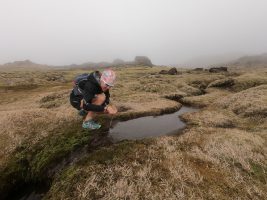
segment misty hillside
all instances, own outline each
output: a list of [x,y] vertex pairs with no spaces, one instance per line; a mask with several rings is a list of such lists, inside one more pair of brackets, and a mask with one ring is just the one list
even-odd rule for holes
[[61,66],[55,66],[42,64],[38,64],[33,62],[29,60],[25,60],[23,61],[16,61],[0,65],[0,70],[5,71],[27,70],[38,70],[57,69],[63,69],[61,68],[69,69],[73,68],[80,69],[86,69],[98,67],[107,67],[112,65],[112,63],[103,62],[99,63],[88,62],[81,64],[73,64]]
[[231,61],[238,59],[243,55],[239,53],[229,53],[229,54],[211,55],[199,56],[191,58],[193,59],[188,60],[182,64],[189,67],[208,67],[212,66],[221,65],[225,63],[229,63]]
[[136,65],[151,66],[149,67],[153,66],[153,65],[150,59],[146,56],[136,56],[133,61],[125,61],[121,59],[118,58],[116,59],[112,62],[97,62],[99,63],[92,62],[88,62],[81,64],[74,64],[62,66],[62,67],[70,69],[74,68],[77,69],[88,69],[99,68],[110,67],[123,66],[132,65]]
[[52,68],[51,67],[47,65],[39,64],[33,62],[29,60],[26,60],[22,61],[17,61],[8,63],[1,65],[0,66],[0,70],[10,71],[19,70],[46,70],[50,68]]
[[251,67],[254,66],[267,66],[267,53],[264,53],[264,54],[249,56],[244,56],[240,58],[235,61],[231,62],[230,65],[237,66]]
[[1,65],[0,66],[0,70],[2,71],[6,71],[27,70],[38,70],[57,69],[90,69],[101,68],[110,67],[123,66],[132,65],[153,66],[152,62],[151,61],[148,57],[144,56],[136,56],[134,60],[132,61],[124,61],[121,59],[116,59],[112,62],[97,62],[99,63],[92,62],[88,62],[80,64],[73,64],[60,66],[56,66],[40,64],[35,63],[29,60],[19,61],[12,62]]
[[112,63],[103,62],[97,63],[92,62],[88,62],[80,64],[74,64],[59,66],[55,66],[43,64],[38,64],[33,62],[29,60],[26,60],[22,61],[17,61],[11,62],[1,65],[0,66],[0,70],[3,71],[7,71],[26,70],[38,70],[57,69],[64,69],[62,68],[69,69],[73,69],[71,68],[80,69],[87,69],[99,67],[107,67],[112,65]]
[[184,63],[184,65],[191,67],[209,67],[213,66],[226,65],[236,67],[260,67],[267,66],[267,53],[263,53],[265,54],[254,55],[242,56],[239,54],[230,54],[214,55],[206,56],[196,57]]

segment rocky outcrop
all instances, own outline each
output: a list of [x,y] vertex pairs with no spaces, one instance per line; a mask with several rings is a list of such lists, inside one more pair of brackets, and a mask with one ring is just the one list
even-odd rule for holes
[[168,74],[168,70],[162,70],[158,73],[161,74]]
[[152,67],[153,65],[151,61],[148,57],[144,56],[136,56],[134,62],[136,63],[134,64],[148,66]]
[[178,73],[178,72],[176,68],[172,68],[169,70],[162,70],[158,73],[161,74],[177,75]]
[[213,67],[209,69],[209,72],[214,73],[223,72],[227,72],[227,67]]
[[173,75],[177,75],[178,73],[177,69],[175,68],[171,68],[168,72],[168,74]]

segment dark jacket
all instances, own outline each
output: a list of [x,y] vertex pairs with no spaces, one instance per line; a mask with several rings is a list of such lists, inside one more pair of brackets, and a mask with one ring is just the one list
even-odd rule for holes
[[[105,105],[109,104],[109,99],[110,95],[108,90],[105,92],[103,92],[101,87],[100,84],[100,77],[101,75],[99,71],[94,71],[96,72],[92,72],[88,77],[87,81],[83,82],[80,85],[79,83],[79,90],[81,93],[83,97],[84,102],[83,107],[83,109],[87,110],[87,111],[102,112],[104,111]],[[100,105],[96,105],[92,104],[92,100],[97,94],[101,94],[104,93],[106,97],[104,104]],[[77,90],[78,88],[74,88],[75,91],[75,89]]]

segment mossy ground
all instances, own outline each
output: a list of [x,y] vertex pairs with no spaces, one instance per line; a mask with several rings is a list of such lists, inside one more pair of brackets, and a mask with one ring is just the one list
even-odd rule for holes
[[53,135],[49,136],[51,137],[44,138],[36,143],[37,144],[32,145],[26,141],[24,142],[14,150],[8,162],[3,165],[1,169],[1,186],[0,188],[2,192],[10,190],[13,187],[20,184],[24,184],[28,182],[37,182],[48,181],[52,178],[54,174],[50,174],[49,170],[53,168],[72,152],[78,148],[83,146],[91,141],[93,137],[93,134],[87,131],[85,131],[80,127],[80,123],[76,121],[63,128],[57,130],[53,130]]
[[[118,80],[111,93],[112,102],[120,108],[119,118],[123,119],[172,111],[179,108],[180,104],[169,99],[175,99],[187,104],[203,108],[199,112],[184,114],[181,118],[189,124],[182,136],[168,136],[138,141],[126,141],[94,151],[74,165],[67,167],[61,174],[57,174],[45,199],[52,199],[161,199],[263,199],[267,196],[266,179],[267,156],[266,114],[267,82],[266,69],[252,72],[209,73],[205,71],[201,72],[183,70],[180,75],[159,75],[160,67],[151,68],[138,66],[129,68],[116,68]],[[85,133],[81,128],[81,119],[77,118],[75,110],[70,107],[68,101],[68,96],[71,86],[70,80],[77,74],[83,71],[52,71],[53,77],[59,74],[63,74],[63,78],[67,83],[57,82],[53,84],[40,84],[37,88],[29,90],[4,90],[0,107],[2,129],[0,133],[1,141],[1,167],[9,166],[9,172],[1,173],[3,177],[29,177],[35,179],[43,176],[45,170],[65,156],[74,149],[87,143],[91,136]],[[226,79],[234,80],[234,85],[223,87],[218,82],[222,83]],[[107,116],[97,116],[101,123],[105,123]],[[42,75],[35,74],[31,76],[37,77]]]

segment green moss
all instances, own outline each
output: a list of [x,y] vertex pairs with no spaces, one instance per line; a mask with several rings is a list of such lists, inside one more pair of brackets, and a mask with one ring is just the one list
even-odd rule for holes
[[67,126],[61,130],[59,129],[51,136],[44,139],[32,147],[28,146],[26,143],[17,148],[14,156],[10,159],[5,168],[0,170],[0,191],[3,192],[8,191],[12,187],[19,184],[21,182],[29,182],[40,181],[47,178],[48,169],[66,156],[72,151],[83,145],[87,144],[93,138],[93,134],[89,132],[82,129],[79,122]]
[[251,163],[251,171],[252,169],[251,175],[256,179],[265,184],[267,183],[267,168],[266,166],[262,166],[256,163],[251,162],[250,165]]
[[[153,142],[149,138],[141,141],[128,141],[126,140],[108,147],[102,148],[94,151],[73,166],[64,169],[60,175],[53,181],[50,191],[46,194],[45,199],[62,199],[62,195],[68,193],[68,197],[73,199],[78,198],[70,191],[74,191],[72,187],[78,182],[81,183],[87,179],[87,173],[91,173],[87,170],[85,174],[84,168],[86,168],[89,166],[99,165],[104,166],[115,165],[119,163],[130,163],[136,160],[135,153],[137,151],[144,151],[144,157],[139,157],[138,160],[139,163],[145,163],[147,159],[145,155],[149,145]],[[102,177],[99,183],[104,185],[106,184],[105,177]],[[90,197],[94,198],[97,192],[92,190]],[[92,169],[97,173],[98,172],[94,170],[101,170],[101,168]],[[116,179],[117,174],[114,174],[114,179]]]
[[87,133],[81,133],[81,135],[72,135],[70,134],[61,136],[55,139],[56,140],[47,141],[47,144],[44,145],[44,148],[37,152],[36,153],[32,161],[31,162],[31,173],[35,176],[39,177],[41,176],[43,171],[45,171],[47,167],[54,163],[55,163],[65,157],[68,153],[81,146],[82,146],[88,142],[92,136],[87,132]]
[[111,147],[103,148],[99,150],[95,151],[88,156],[85,160],[78,164],[85,165],[86,165],[90,163],[105,164],[109,164],[115,161],[126,159],[125,158],[126,153],[128,155],[135,147],[135,142],[131,141],[124,141],[120,143]]
[[5,195],[7,195],[6,191],[9,191],[13,186],[14,185],[20,185],[24,180],[27,175],[28,171],[28,164],[27,159],[23,158],[21,158],[17,160],[14,159],[10,162],[6,168],[0,170],[0,199],[5,198]]

